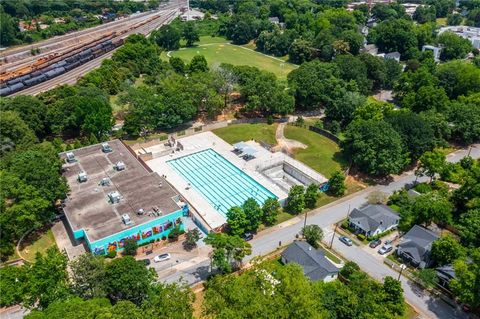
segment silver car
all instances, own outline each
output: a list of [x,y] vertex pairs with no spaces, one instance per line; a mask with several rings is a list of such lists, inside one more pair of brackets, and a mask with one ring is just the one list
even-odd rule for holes
[[384,244],[378,251],[379,254],[382,255],[383,255],[393,250],[393,246],[390,244]]

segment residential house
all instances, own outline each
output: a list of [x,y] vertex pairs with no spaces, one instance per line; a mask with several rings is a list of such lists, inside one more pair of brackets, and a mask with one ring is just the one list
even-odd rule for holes
[[438,279],[439,279],[438,284],[439,285],[444,288],[448,290],[449,290],[449,286],[450,280],[451,280],[455,278],[455,271],[452,264],[449,264],[442,266],[435,269]]
[[386,205],[372,205],[372,204],[360,209],[354,208],[349,217],[349,226],[359,233],[363,234],[368,237],[374,236],[397,227],[400,219],[398,214]]
[[293,263],[299,264],[303,269],[305,275],[313,281],[317,281],[321,280],[327,282],[334,280],[338,277],[339,270],[325,255],[325,251],[321,249],[316,249],[306,242],[302,241],[294,241],[281,255],[281,259],[284,264]]
[[425,268],[431,265],[432,261],[430,258],[430,254],[432,243],[440,237],[429,230],[418,225],[414,225],[403,237],[401,242],[397,248],[397,255],[415,267]]

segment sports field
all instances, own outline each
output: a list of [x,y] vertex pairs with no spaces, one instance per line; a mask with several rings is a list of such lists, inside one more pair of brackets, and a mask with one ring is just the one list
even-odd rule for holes
[[[289,72],[295,69],[297,66],[293,64],[285,62],[281,59],[269,56],[245,47],[229,44],[227,40],[220,42],[218,38],[212,38],[210,43],[208,37],[202,37],[202,38],[198,46],[190,48],[182,48],[177,51],[173,51],[169,53],[172,56],[179,57],[188,62],[196,55],[200,54],[204,56],[209,64],[212,65],[224,63],[228,63],[234,65],[247,65],[252,66],[274,73],[280,80],[285,80]],[[162,57],[166,58],[166,54],[162,54]]]

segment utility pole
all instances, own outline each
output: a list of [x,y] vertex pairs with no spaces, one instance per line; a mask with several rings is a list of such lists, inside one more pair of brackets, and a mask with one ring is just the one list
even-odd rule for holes
[[338,223],[336,223],[335,226],[331,241],[329,247],[331,249],[333,245],[333,243],[335,236],[338,225]]
[[401,264],[400,267],[400,272],[397,280],[400,281],[401,276],[404,269],[406,269],[406,265],[405,264]]
[[308,210],[307,212],[306,210],[304,217],[305,215],[304,220],[304,229],[306,227],[307,219]]

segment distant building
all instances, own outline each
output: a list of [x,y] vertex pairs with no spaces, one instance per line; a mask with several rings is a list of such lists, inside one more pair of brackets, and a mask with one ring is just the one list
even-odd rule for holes
[[422,48],[422,52],[428,51],[432,51],[435,61],[439,61],[440,59],[441,47],[437,47],[432,45],[424,45]]
[[398,214],[386,205],[369,205],[361,209],[353,209],[349,216],[349,223],[350,227],[354,228],[358,233],[362,233],[366,236],[374,236],[397,227],[400,219]]
[[180,17],[182,21],[200,20],[204,20],[203,19],[205,15],[204,13],[194,8],[190,8],[189,11],[184,12]]
[[305,276],[309,277],[313,281],[317,281],[321,280],[327,282],[334,280],[338,277],[339,270],[330,260],[326,258],[324,250],[320,249],[316,249],[306,242],[302,241],[294,241],[281,255],[281,259],[284,264],[293,263],[299,264],[303,268]]
[[439,35],[443,33],[444,32],[449,31],[454,33],[464,38],[469,40],[475,48],[480,49],[480,27],[460,26],[447,26],[439,29],[438,33]]
[[430,266],[432,262],[430,258],[430,254],[433,241],[434,241],[440,237],[429,230],[418,225],[414,225],[403,237],[401,242],[397,248],[397,255],[405,261],[415,267],[425,268]]

